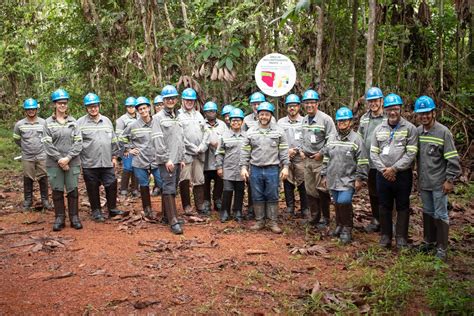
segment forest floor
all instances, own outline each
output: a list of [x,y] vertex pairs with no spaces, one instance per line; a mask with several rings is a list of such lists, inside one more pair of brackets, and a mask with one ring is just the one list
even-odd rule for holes
[[[95,223],[90,218],[86,194],[82,181],[80,187],[80,215],[84,228],[76,231],[68,226],[60,232],[52,232],[53,211],[22,212],[22,180],[20,172],[0,171],[0,315],[32,314],[237,314],[262,314],[377,313],[411,314],[448,312],[469,314],[473,312],[474,235],[473,186],[463,186],[452,198],[449,262],[445,265],[431,256],[419,254],[414,250],[401,251],[378,249],[378,234],[367,234],[363,230],[369,219],[369,203],[365,189],[355,197],[354,241],[347,247],[328,236],[328,231],[317,232],[301,223],[300,219],[287,217],[284,213],[284,204],[280,203],[280,223],[285,233],[276,235],[267,230],[259,232],[249,231],[251,221],[240,224],[234,222],[220,223],[216,213],[201,222],[193,222],[185,216],[184,235],[174,236],[167,226],[143,220],[140,199],[125,198],[119,201],[120,208],[131,211],[130,217],[109,220],[105,223]],[[412,248],[422,240],[421,210],[414,194],[410,231]],[[154,210],[161,210],[160,197],[153,197]]]

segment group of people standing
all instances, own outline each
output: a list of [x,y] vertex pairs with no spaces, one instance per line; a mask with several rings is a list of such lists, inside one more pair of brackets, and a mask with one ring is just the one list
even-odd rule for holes
[[[151,202],[151,196],[161,194],[162,222],[170,226],[172,233],[183,234],[183,221],[177,215],[176,196],[179,189],[184,215],[191,215],[195,210],[202,215],[209,215],[212,209],[218,211],[222,223],[232,218],[239,222],[246,218],[256,220],[251,230],[261,230],[267,226],[273,233],[282,233],[278,220],[279,187],[282,180],[288,215],[296,215],[296,190],[299,194],[301,216],[316,229],[329,227],[331,196],[335,211],[335,227],[330,233],[344,244],[351,242],[353,222],[353,196],[367,180],[372,214],[371,222],[365,229],[369,232],[380,232],[380,246],[390,247],[393,239],[392,210],[396,208],[395,243],[398,248],[407,247],[410,206],[414,165],[417,160],[419,188],[423,205],[424,242],[421,248],[425,251],[436,250],[436,256],[446,260],[449,222],[446,195],[453,190],[453,182],[460,173],[459,159],[450,130],[436,121],[436,107],[433,99],[424,95],[415,101],[415,111],[421,124],[417,128],[401,116],[403,102],[400,96],[392,93],[385,96],[379,88],[373,87],[366,92],[367,112],[361,117],[357,132],[353,127],[353,113],[348,107],[341,107],[336,111],[335,120],[318,108],[320,97],[315,90],[306,90],[301,97],[293,93],[286,97],[287,116],[275,121],[273,105],[259,91],[250,96],[251,113],[245,116],[241,109],[226,104],[221,111],[222,120],[218,119],[218,105],[211,101],[205,103],[201,113],[198,108],[196,91],[189,87],[179,94],[175,86],[167,85],[153,101],[155,115],[151,110],[152,104],[147,97],[130,97],[125,100],[126,113],[117,119],[115,131],[111,120],[100,113],[100,97],[93,93],[86,94],[83,103],[87,113],[77,121],[67,113],[69,94],[60,88],[50,96],[54,106],[53,115],[45,120],[37,116],[38,103],[32,98],[23,103],[26,117],[15,124],[14,138],[21,147],[24,175],[25,209],[32,207],[33,180],[39,180],[42,205],[49,209],[47,179],[51,185],[55,213],[54,232],[65,227],[64,189],[67,194],[69,216],[72,228],[82,228],[78,213],[78,179],[81,167],[94,221],[106,220],[100,206],[99,187],[103,185],[107,201],[108,217],[128,214],[116,207],[117,193],[141,197],[144,215],[152,220],[157,218]],[[115,169],[119,156],[124,164],[119,191],[115,174]],[[247,215],[243,215],[243,202],[246,189],[248,197]],[[153,175],[154,188],[150,189],[150,175]],[[191,187],[195,207],[191,207]]]

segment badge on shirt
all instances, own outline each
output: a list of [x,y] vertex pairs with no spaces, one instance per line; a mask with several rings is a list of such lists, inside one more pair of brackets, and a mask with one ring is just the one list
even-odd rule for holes
[[313,133],[313,135],[311,135],[310,139],[311,143],[316,143],[316,137]]
[[294,135],[295,140],[299,140],[301,137],[301,133],[300,132],[296,132]]
[[389,154],[390,148],[391,147],[387,146],[383,148],[382,153],[382,154],[387,155]]

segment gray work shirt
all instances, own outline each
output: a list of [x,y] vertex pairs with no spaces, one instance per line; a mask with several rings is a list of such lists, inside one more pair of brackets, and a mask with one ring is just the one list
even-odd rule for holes
[[147,123],[140,117],[134,122],[128,125],[123,134],[123,140],[122,142],[126,152],[132,149],[138,149],[140,153],[136,156],[133,155],[132,166],[136,168],[146,169],[150,168],[154,169],[158,167],[155,157],[156,154],[152,142],[152,127],[155,121],[152,119]]
[[21,149],[22,156],[22,160],[29,161],[45,160],[46,156],[43,145],[41,141],[43,137],[43,132],[45,120],[41,118],[37,117],[34,122],[30,122],[27,118],[22,119],[15,124],[13,134],[13,138],[15,142]]
[[459,158],[452,135],[448,128],[436,121],[434,125],[430,130],[425,131],[423,126],[419,126],[417,129],[419,137],[418,166],[418,182],[420,190],[442,190],[443,183],[447,180],[454,181],[461,173]]
[[[242,128],[244,132],[248,130],[252,127],[257,127],[259,124],[257,113],[251,113],[244,117]],[[277,123],[275,118],[272,114],[271,123],[275,124],[276,123]]]
[[[284,117],[278,120],[278,124],[286,133],[289,148],[294,149],[299,149],[302,138],[302,127],[303,117],[299,115],[295,120],[291,120],[289,116]],[[297,163],[303,160],[298,153],[291,159],[291,163]]]
[[303,118],[302,125],[302,137],[301,144],[299,149],[303,151],[307,157],[315,154],[321,151],[330,135],[335,135],[337,132],[334,122],[331,117],[322,111],[318,110],[313,118],[307,115]]
[[388,124],[388,119],[384,120],[375,130],[372,136],[370,155],[376,169],[381,172],[386,168],[391,167],[398,171],[406,170],[412,167],[418,150],[418,133],[415,126],[402,117],[401,117],[398,125],[393,128]]
[[178,118],[182,123],[184,131],[185,155],[185,163],[191,163],[194,159],[198,159],[204,162],[205,158],[205,153],[208,147],[208,139],[209,135],[204,118],[200,113],[194,110],[186,111],[180,108]]
[[80,165],[80,160],[79,155],[82,149],[82,138],[80,130],[75,119],[71,116],[66,116],[64,124],[58,122],[55,116],[51,116],[46,119],[44,124],[42,141],[46,155],[46,167],[58,167],[58,160],[66,157],[70,159],[69,166],[71,167]]
[[355,189],[355,180],[364,180],[367,178],[369,161],[363,140],[356,132],[350,131],[349,135],[343,136],[339,134],[331,135],[322,151],[324,155],[321,175],[326,176],[327,182],[327,188],[331,190],[342,190]]
[[119,153],[119,147],[118,140],[114,132],[113,125],[109,118],[99,114],[99,118],[95,122],[88,114],[78,119],[77,123],[81,131],[83,143],[83,147],[80,154],[81,164],[83,168],[109,168],[113,167],[112,156],[117,157]]
[[[218,144],[224,132],[228,130],[228,128],[224,122],[218,119],[217,118],[214,125],[210,125],[206,119],[206,125],[209,132],[208,144],[208,148],[205,154],[205,158],[204,169],[205,171],[212,170],[216,170],[216,151],[219,144]],[[210,142],[216,142],[218,146],[213,147]]]
[[184,145],[184,131],[182,122],[179,120],[177,111],[168,111],[168,109],[164,109],[155,115],[154,116],[154,121],[152,133],[152,141],[155,154],[155,160],[159,165],[163,165],[170,161],[174,164],[177,164],[184,161],[185,150]]
[[216,169],[223,168],[223,179],[231,181],[243,181],[243,180],[240,174],[240,169],[239,167],[241,150],[246,135],[247,134],[243,131],[237,133],[231,130],[227,130],[221,137],[217,151],[216,160]]
[[372,169],[376,169],[370,157],[370,151],[372,136],[375,129],[387,118],[384,114],[377,116],[373,116],[372,112],[368,111],[361,117],[358,129],[357,131],[364,141],[365,147],[367,151],[367,155],[369,156],[369,167]]
[[240,166],[247,168],[249,164],[260,167],[275,165],[282,165],[287,168],[289,164],[288,153],[288,144],[286,138],[286,133],[276,124],[270,123],[269,127],[265,129],[258,127],[251,128],[247,131],[242,148],[241,153]]
[[122,141],[121,137],[122,137],[124,131],[128,125],[136,121],[137,119],[137,115],[139,114],[135,114],[135,116],[131,116],[128,112],[124,114],[116,120],[116,136],[118,137],[119,141]]

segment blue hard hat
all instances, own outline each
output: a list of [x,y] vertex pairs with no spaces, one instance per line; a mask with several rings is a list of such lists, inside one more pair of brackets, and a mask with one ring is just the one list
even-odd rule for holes
[[315,90],[309,89],[304,92],[302,99],[302,101],[311,100],[319,100],[319,95]]
[[163,97],[161,95],[157,95],[154,99],[153,101],[153,105],[154,103],[155,105],[159,103],[163,103]]
[[170,85],[166,85],[162,90],[161,92],[161,96],[164,98],[171,97],[175,97],[179,96],[179,94],[177,90],[174,86]]
[[384,99],[384,108],[390,107],[393,106],[402,106],[403,104],[403,102],[400,96],[396,94],[392,93],[389,93]]
[[422,96],[418,98],[415,103],[415,108],[414,112],[416,113],[420,113],[429,112],[435,110],[436,106],[433,99],[431,97],[427,96]]
[[32,109],[36,109],[40,106],[38,106],[38,102],[34,99],[32,98],[28,98],[30,99],[26,99],[23,103],[23,107],[25,110]]
[[58,89],[52,93],[51,98],[52,102],[55,102],[59,100],[69,100],[69,95],[66,90],[62,89]]
[[222,116],[226,116],[225,115],[230,113],[234,108],[234,106],[230,105],[225,105],[222,109],[221,114]]
[[242,110],[238,108],[234,108],[230,111],[229,116],[230,119],[235,118],[239,118],[243,120],[244,118],[244,114]]
[[197,94],[195,90],[191,88],[187,88],[184,90],[183,91],[181,95],[181,98],[187,100],[197,100]]
[[130,96],[129,98],[128,96],[124,103],[126,107],[134,107],[136,104],[136,98]]
[[290,104],[294,104],[295,103],[300,104],[301,102],[299,96],[295,94],[291,94],[286,97],[285,102],[286,105]]
[[204,104],[203,109],[204,112],[209,111],[216,111],[217,113],[218,108],[217,104],[215,102],[209,101]]
[[368,89],[366,93],[365,99],[368,101],[368,100],[372,100],[382,98],[384,97],[382,92],[380,88],[376,87],[372,87]]
[[84,98],[83,100],[84,106],[90,106],[88,105],[98,104],[100,103],[100,99],[99,96],[93,93],[88,93]]
[[260,92],[254,92],[250,97],[250,98],[249,102],[252,103],[261,102],[265,102],[266,100],[265,96]]
[[343,120],[353,119],[353,114],[351,110],[348,107],[344,106],[343,106],[336,111],[336,121]]
[[143,96],[141,96],[137,98],[136,101],[135,107],[139,107],[141,105],[145,104],[149,106],[151,106],[151,104],[148,98]]
[[274,111],[274,105],[269,102],[263,102],[259,104],[257,108],[257,112],[264,111],[268,111],[272,113],[273,115]]

